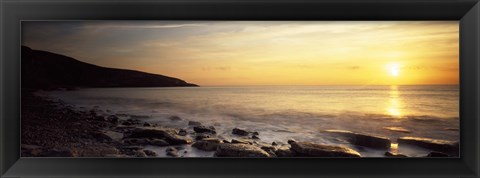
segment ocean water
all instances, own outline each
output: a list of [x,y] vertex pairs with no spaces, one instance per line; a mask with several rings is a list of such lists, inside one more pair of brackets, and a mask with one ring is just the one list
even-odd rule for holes
[[[347,130],[367,134],[389,137],[394,143],[398,137],[407,136],[423,137],[455,141],[459,141],[459,85],[432,85],[428,86],[256,86],[234,87],[184,87],[162,88],[88,88],[71,91],[52,91],[42,93],[54,98],[59,99],[78,108],[87,110],[95,108],[105,111],[105,115],[114,114],[132,115],[142,120],[163,125],[167,127],[188,128],[188,121],[198,121],[205,125],[214,125],[221,136],[227,139],[235,137],[230,131],[236,127],[259,132],[262,142],[270,143],[274,141],[284,143],[291,138],[302,141],[310,141],[318,143],[345,145],[355,149],[365,156],[382,156],[385,151],[359,148],[344,142],[321,131],[330,129]],[[425,150],[399,147],[399,151],[410,156],[418,156],[425,155],[429,150]],[[399,127],[409,130],[411,133],[394,132],[384,127]],[[170,120],[170,116],[179,116],[182,120]]]

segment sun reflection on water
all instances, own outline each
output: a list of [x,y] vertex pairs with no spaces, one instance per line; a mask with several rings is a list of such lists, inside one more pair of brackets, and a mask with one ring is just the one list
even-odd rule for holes
[[400,109],[402,104],[400,99],[398,86],[394,85],[392,85],[391,87],[390,85],[389,96],[390,100],[387,109],[388,114],[394,117],[400,118],[402,115],[402,113]]

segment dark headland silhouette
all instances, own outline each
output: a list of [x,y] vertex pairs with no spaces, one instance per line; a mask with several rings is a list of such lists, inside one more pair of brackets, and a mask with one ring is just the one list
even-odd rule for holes
[[153,74],[139,71],[103,67],[83,62],[70,57],[45,51],[35,50],[22,45],[21,52],[21,75],[22,88],[33,88],[52,89],[64,87],[68,88],[83,87],[188,87],[199,86],[195,84],[188,83],[180,79],[157,74]]

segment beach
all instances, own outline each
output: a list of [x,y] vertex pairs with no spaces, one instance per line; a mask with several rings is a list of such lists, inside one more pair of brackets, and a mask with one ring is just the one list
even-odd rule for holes
[[[443,104],[426,107],[418,100],[409,99],[409,95],[419,94],[411,97],[428,96],[443,99],[450,102],[449,93],[455,93],[455,87],[445,86],[434,91],[430,88],[423,89],[408,87],[355,88],[357,97],[339,97],[355,111],[368,111],[381,105],[387,105],[379,113],[365,112],[359,114],[354,112],[334,111],[328,107],[342,108],[333,104],[332,96],[350,93],[344,88],[316,88],[280,89],[250,88],[179,88],[89,89],[22,92],[22,157],[218,157],[422,157],[459,156],[458,117],[442,107],[453,107]],[[357,91],[381,93],[378,97],[370,97],[370,101],[388,99],[384,102],[376,105],[354,101],[365,98]],[[413,104],[422,104],[422,110],[411,109]],[[332,112],[316,112],[318,106]],[[252,98],[262,101],[275,101],[263,103],[248,100]],[[323,91],[319,93],[305,93],[305,91]],[[295,98],[286,103],[286,97]]]

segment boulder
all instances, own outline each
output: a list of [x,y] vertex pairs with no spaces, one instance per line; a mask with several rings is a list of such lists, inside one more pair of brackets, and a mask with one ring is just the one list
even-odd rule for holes
[[249,133],[249,132],[243,129],[235,128],[232,130],[232,134],[243,136],[247,136]]
[[177,135],[177,131],[174,129],[169,129],[149,128],[137,128],[132,131],[130,137],[135,138],[158,138],[163,139],[168,142],[168,143],[173,145],[178,144],[188,144],[192,142],[193,141],[189,138],[184,136]]
[[199,122],[195,121],[189,121],[188,124],[190,126],[198,126],[203,125]]
[[399,146],[405,144],[412,145],[428,149],[439,152],[447,153],[455,155],[458,155],[459,151],[459,147],[458,142],[443,140],[427,138],[413,137],[399,137],[398,140]]
[[389,138],[378,136],[369,135],[357,133],[352,132],[343,130],[327,130],[323,132],[325,132],[341,136],[345,138],[348,142],[354,145],[367,147],[381,149],[386,149],[390,148],[391,144],[391,142]]
[[152,125],[150,123],[146,122],[142,125],[145,127],[151,127]]
[[192,128],[194,129],[193,130],[197,133],[209,133],[216,134],[216,131],[214,127],[212,126],[196,126]]
[[214,155],[218,157],[270,157],[270,154],[260,148],[257,147],[252,145],[246,144],[238,144],[220,143],[218,146],[216,151]]
[[123,142],[124,144],[133,145],[144,145],[149,143],[150,142],[146,139],[144,138],[125,138],[124,140],[123,138]]
[[162,139],[151,139],[149,142],[150,145],[159,146],[167,146],[171,145],[169,143]]
[[210,138],[210,135],[202,133],[198,133],[197,135],[196,133],[195,140],[201,140],[205,138]]
[[384,155],[387,157],[408,157],[408,156],[401,154],[394,153],[390,152],[387,151],[387,153],[386,151]]
[[108,121],[113,124],[118,124],[119,120],[119,118],[118,117],[114,115],[111,115],[107,117],[107,121]]
[[147,156],[151,156],[154,157],[158,155],[153,151],[149,150],[148,150],[143,150],[143,151]]
[[178,135],[182,136],[186,136],[187,135],[187,131],[185,129],[181,129],[178,131]]
[[253,139],[260,139],[257,135],[253,135],[252,138]]
[[220,139],[214,138],[204,138],[206,139],[198,140],[191,146],[201,150],[208,151],[212,151],[216,150],[219,144],[222,143]]
[[169,156],[176,157],[180,156],[178,154],[178,150],[176,148],[172,147],[168,147],[166,150],[166,155]]
[[134,152],[136,153],[134,155],[137,157],[147,157],[146,153],[143,151],[138,151],[140,150]]
[[296,155],[297,154],[288,147],[282,147],[278,148],[275,152],[275,155],[278,157],[295,157]]
[[301,156],[312,157],[361,157],[360,153],[352,149],[346,147],[340,146],[328,145],[316,144],[308,142],[293,142],[291,145],[291,150]]
[[236,144],[236,143],[243,144],[251,144],[253,143],[245,140],[241,140],[233,139],[232,138],[231,143]]

